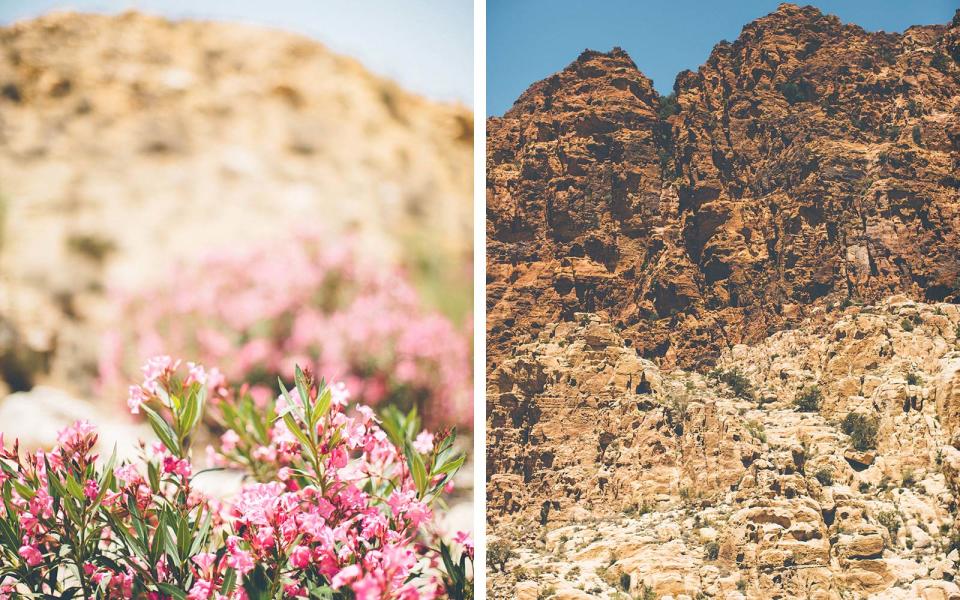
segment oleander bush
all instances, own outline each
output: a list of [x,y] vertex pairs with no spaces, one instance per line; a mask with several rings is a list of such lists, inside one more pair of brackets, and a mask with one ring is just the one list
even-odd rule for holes
[[[295,388],[264,404],[255,405],[246,388],[232,392],[219,372],[159,356],[144,366],[145,381],[130,388],[130,410],[144,415],[160,441],[142,447],[139,459],[121,462],[114,454],[105,460],[96,453],[97,433],[91,425],[82,421],[61,432],[57,446],[49,452],[26,453],[0,439],[0,598],[134,598],[191,600],[300,598],[361,599],[471,598],[472,542],[462,532],[444,541],[434,524],[433,513],[465,457],[454,449],[455,430],[421,431],[414,411],[385,410],[381,421],[367,405],[354,403],[345,384],[331,385],[294,366]],[[195,469],[192,442],[199,422],[209,413],[228,426],[223,448],[211,451],[217,462],[246,468],[252,477],[235,498],[215,499],[200,493],[196,481],[206,473]]]
[[296,234],[274,243],[243,251],[219,253],[177,269],[163,285],[134,292],[117,292],[120,316],[100,355],[100,379],[104,393],[119,389],[120,384],[131,379],[144,358],[161,354],[180,356],[204,364],[221,365],[227,382],[247,382],[252,399],[263,404],[270,398],[278,376],[291,381],[296,363],[344,383],[354,398],[372,407],[392,403],[406,410],[416,407],[430,425],[471,426],[473,413],[470,336],[437,311],[426,307],[402,270],[366,264],[356,258],[355,244],[341,239],[332,245],[316,234]]

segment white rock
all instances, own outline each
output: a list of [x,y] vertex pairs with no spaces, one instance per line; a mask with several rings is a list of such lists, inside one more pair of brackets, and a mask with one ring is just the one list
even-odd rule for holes
[[921,527],[917,526],[910,526],[910,534],[914,541],[914,548],[926,548],[930,546],[932,542],[930,535]]
[[705,542],[712,541],[716,540],[718,534],[717,530],[712,527],[703,527],[698,530],[698,534],[701,541]]
[[99,437],[99,448],[102,453],[109,453],[116,446],[119,458],[133,458],[137,453],[140,440],[150,441],[156,438],[146,425],[136,423],[124,415],[119,418],[107,418],[90,403],[76,398],[62,390],[44,386],[38,386],[27,392],[19,392],[10,395],[0,401],[0,433],[4,433],[8,444],[17,438],[24,450],[49,449],[56,444],[59,432],[77,421],[86,420],[96,426]]

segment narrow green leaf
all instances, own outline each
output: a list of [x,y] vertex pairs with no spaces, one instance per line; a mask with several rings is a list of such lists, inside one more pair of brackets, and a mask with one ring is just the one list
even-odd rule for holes
[[418,452],[415,451],[407,439],[404,444],[404,453],[407,460],[410,471],[416,485],[418,493],[418,497],[422,498],[425,492],[428,482],[426,470],[424,463]]
[[283,415],[283,419],[288,429],[302,444],[305,447],[309,447],[310,444],[308,439],[299,424],[294,418],[292,414],[288,412]]
[[435,469],[434,474],[449,474],[451,475],[455,473],[461,468],[465,461],[467,455],[461,454],[456,458],[443,464],[439,468]]
[[148,462],[147,465],[148,475],[148,479],[153,490],[158,490],[160,486],[160,475],[158,467],[156,463],[152,462]]
[[166,421],[160,415],[150,408],[145,405],[140,407],[145,413],[152,428],[155,433],[168,450],[177,456],[180,456],[180,445],[177,443],[175,434]]
[[186,600],[187,596],[186,592],[174,585],[167,583],[158,583],[157,586],[159,590],[179,600]]
[[313,424],[314,426],[326,415],[330,408],[332,401],[332,391],[329,389],[325,389],[319,396],[315,410],[315,416]]
[[205,542],[212,523],[212,512],[208,511],[200,528],[195,535],[189,551],[189,555],[192,556],[196,555],[200,550]]
[[222,594],[229,596],[234,590],[236,583],[236,571],[232,568],[227,568],[222,581],[221,586]]
[[72,497],[78,501],[84,501],[83,487],[79,483],[70,473],[67,472],[65,482],[67,490]]
[[165,534],[163,537],[164,547],[165,552],[173,562],[173,564],[178,565],[181,563],[180,554],[177,544],[176,531],[168,524],[167,524],[157,529],[163,529]]
[[295,385],[300,396],[301,402],[305,409],[308,413],[310,409],[310,401],[309,390],[305,375],[299,365],[295,365]]

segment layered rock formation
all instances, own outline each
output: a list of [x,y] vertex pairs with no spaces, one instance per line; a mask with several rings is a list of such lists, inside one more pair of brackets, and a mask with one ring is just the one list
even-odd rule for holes
[[16,392],[40,383],[68,386],[76,393],[89,393],[106,288],[134,288],[172,270],[176,262],[243,243],[280,237],[300,228],[329,232],[331,245],[347,230],[356,232],[371,259],[404,259],[433,276],[460,311],[469,301],[472,228],[472,114],[468,109],[425,100],[371,74],[352,59],[336,55],[313,40],[288,33],[230,23],[175,21],[133,13],[114,16],[56,13],[0,28],[0,361],[17,372],[3,380]]
[[502,118],[488,119],[488,306],[493,362],[506,355],[519,337],[580,312],[597,312],[622,328],[644,357],[682,366],[708,365],[725,346],[758,339],[828,303],[877,300],[902,291],[921,301],[956,301],[960,260],[960,16],[945,26],[912,27],[901,34],[870,33],[813,9],[782,5],[776,12],[747,25],[735,43],[720,43],[699,71],[679,74],[673,98],[660,98],[624,51],[585,52],[563,71],[532,86]]
[[[960,307],[954,304],[918,304],[901,295],[876,306],[852,306],[841,312],[819,312],[795,329],[783,331],[756,345],[737,345],[721,354],[717,370],[708,374],[660,368],[639,356],[617,329],[592,314],[577,314],[577,321],[550,325],[496,368],[489,379],[488,511],[495,543],[514,543],[517,560],[507,564],[507,573],[491,572],[491,592],[505,598],[535,583],[536,592],[553,587],[564,598],[598,597],[614,589],[671,598],[960,598],[960,589],[952,582],[960,567],[960,524],[957,520],[960,485]],[[848,415],[863,416],[858,425]]]
[[786,6],[746,26],[735,43],[720,43],[699,71],[679,74],[672,97],[660,97],[624,51],[585,52],[565,70],[531,87],[503,117],[488,120],[488,513],[495,557],[488,590],[495,597],[615,597],[664,598],[959,599],[960,528],[956,520],[960,475],[960,309],[960,12],[949,25],[912,27],[901,34],[870,33],[808,7]]

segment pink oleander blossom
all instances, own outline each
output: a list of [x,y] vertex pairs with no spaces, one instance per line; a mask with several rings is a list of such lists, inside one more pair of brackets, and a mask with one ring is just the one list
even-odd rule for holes
[[[294,235],[250,250],[214,253],[195,265],[183,265],[156,287],[116,295],[122,316],[105,340],[99,366],[102,389],[113,390],[135,373],[135,366],[145,357],[168,351],[200,360],[187,363],[189,381],[209,386],[213,400],[225,394],[230,384],[251,383],[251,392],[261,403],[279,378],[290,381],[296,363],[341,382],[334,401],[340,401],[349,392],[355,400],[371,405],[393,402],[417,406],[428,424],[471,426],[473,413],[469,333],[423,303],[407,276],[401,270],[376,267],[357,260],[351,242],[332,244],[320,235]],[[126,401],[134,414],[179,363],[168,355],[159,355],[143,366],[144,383],[129,388]],[[225,372],[203,369],[198,363],[227,365]]]
[[[76,585],[75,597],[213,600],[245,600],[250,597],[308,598],[312,590],[330,588],[336,596],[368,600],[407,600],[462,596],[465,557],[472,559],[473,543],[459,532],[452,541],[462,554],[449,562],[450,545],[439,535],[433,507],[462,461],[449,431],[421,432],[417,417],[388,409],[378,418],[366,405],[356,405],[342,385],[325,383],[295,367],[295,388],[257,403],[251,396],[228,389],[211,399],[211,369],[161,356],[143,368],[142,403],[135,408],[146,412],[158,442],[142,444],[140,455],[131,461],[96,455],[97,433],[89,423],[79,422],[61,431],[54,449],[25,454],[0,442],[1,484],[5,502],[0,504],[2,531],[17,531],[15,538],[0,535],[0,556],[12,557],[13,568],[0,583],[0,599],[18,597],[18,588],[37,596],[57,597]],[[194,481],[204,475],[194,465],[190,441],[201,422],[212,423],[228,441],[210,452],[213,463],[243,470],[246,480],[239,492],[217,500],[204,495]],[[71,575],[57,578],[57,568]]]
[[37,546],[25,544],[19,548],[18,552],[19,556],[23,558],[24,562],[30,567],[34,567],[40,564],[43,560],[42,554]]

